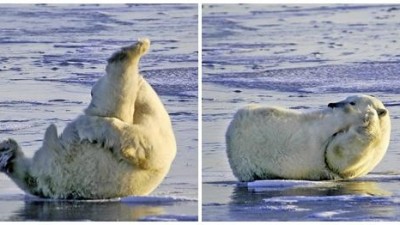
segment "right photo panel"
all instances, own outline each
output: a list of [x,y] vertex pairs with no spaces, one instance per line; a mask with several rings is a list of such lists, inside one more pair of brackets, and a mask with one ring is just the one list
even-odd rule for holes
[[400,5],[316,4],[297,5],[249,4],[203,4],[202,9],[202,72],[202,181],[202,221],[400,221],[400,123]]

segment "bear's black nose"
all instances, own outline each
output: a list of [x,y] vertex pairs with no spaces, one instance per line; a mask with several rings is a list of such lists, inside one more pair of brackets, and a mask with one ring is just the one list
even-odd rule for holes
[[328,107],[333,108],[340,108],[346,106],[348,103],[349,105],[349,103],[345,101],[341,101],[341,102],[330,103],[329,102]]
[[329,103],[328,106],[330,108],[334,108],[338,105],[335,103]]

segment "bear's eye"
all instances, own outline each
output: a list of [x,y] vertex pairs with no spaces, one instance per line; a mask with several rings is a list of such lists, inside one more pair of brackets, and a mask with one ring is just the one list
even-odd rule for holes
[[357,103],[353,102],[348,103],[353,106],[356,105],[356,104]]

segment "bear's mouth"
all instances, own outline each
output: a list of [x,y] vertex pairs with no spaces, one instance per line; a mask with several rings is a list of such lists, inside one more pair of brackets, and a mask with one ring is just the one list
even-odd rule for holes
[[345,127],[341,129],[340,129],[334,133],[331,137],[336,137],[337,135],[345,133],[349,131],[350,127]]

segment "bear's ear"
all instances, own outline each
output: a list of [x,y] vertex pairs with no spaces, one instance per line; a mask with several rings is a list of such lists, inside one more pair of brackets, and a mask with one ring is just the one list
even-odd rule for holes
[[385,109],[377,109],[378,116],[381,117],[385,116],[387,114],[387,110]]

